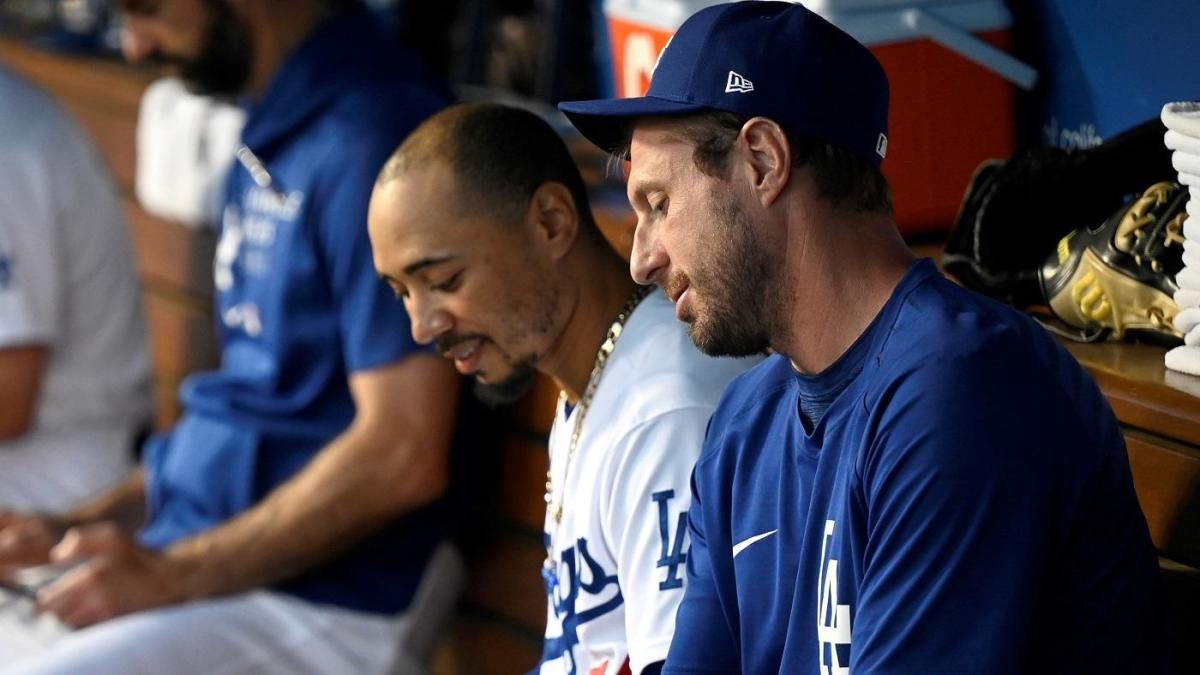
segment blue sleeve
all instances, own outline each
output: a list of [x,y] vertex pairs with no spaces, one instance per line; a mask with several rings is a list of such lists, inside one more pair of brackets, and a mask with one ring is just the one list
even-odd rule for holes
[[1074,408],[1049,378],[1035,377],[997,353],[977,360],[925,365],[884,394],[886,401],[862,463],[857,506],[866,515],[867,535],[853,627],[851,673],[1013,673],[1026,671],[1031,631],[1054,631],[1056,627],[1031,625],[1054,548],[1084,476],[1072,478],[1062,446],[1080,445],[1078,420],[1061,417]]
[[320,206],[318,229],[320,245],[332,296],[335,300],[346,369],[350,373],[393,362],[421,348],[412,338],[408,315],[376,273],[367,230],[368,205],[377,175],[389,155],[404,138],[404,133],[369,133],[365,131],[360,137],[343,141],[335,152],[336,160],[329,162],[331,174],[327,176],[324,202]]
[[691,547],[687,557],[687,582],[677,614],[675,630],[667,660],[662,670],[663,675],[727,674],[740,672],[740,661],[734,635],[722,609],[707,541],[704,532],[704,510],[701,492],[698,488],[696,474],[693,472],[692,485],[693,496],[688,518]]

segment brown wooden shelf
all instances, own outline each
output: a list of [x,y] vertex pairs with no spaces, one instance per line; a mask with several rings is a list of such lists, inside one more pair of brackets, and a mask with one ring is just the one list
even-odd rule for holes
[[1101,388],[1122,424],[1195,447],[1200,449],[1200,378],[1166,369],[1164,363],[1165,349],[1157,346],[1114,343],[1066,344],[1067,348],[1089,372]]

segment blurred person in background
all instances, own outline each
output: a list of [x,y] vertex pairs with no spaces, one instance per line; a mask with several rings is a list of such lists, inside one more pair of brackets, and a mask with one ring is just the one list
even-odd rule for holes
[[608,244],[593,219],[582,179],[565,145],[550,125],[529,111],[492,104],[467,104],[444,110],[417,128],[383,169],[372,197],[369,218],[375,265],[410,312],[414,340],[432,344],[464,374],[475,378],[477,395],[496,404],[515,401],[530,389],[537,371],[552,377],[561,391],[550,436],[545,521],[547,620],[540,674],[646,675],[658,672],[671,640],[676,609],[682,597],[688,548],[685,514],[690,502],[689,481],[709,417],[727,382],[759,360],[706,357],[693,346],[665,296],[632,283],[623,260]]
[[446,547],[448,474],[459,379],[447,362],[413,344],[406,315],[374,273],[366,228],[367,205],[374,179],[388,154],[419,122],[446,103],[445,88],[415,59],[392,43],[367,9],[353,0],[127,0],[123,47],[130,60],[169,63],[197,92],[241,98],[248,113],[236,166],[229,179],[215,272],[220,368],[188,379],[180,391],[185,411],[177,426],[146,443],[143,463],[120,487],[58,518],[9,513],[0,524],[0,573],[51,561],[71,568],[38,590],[33,608],[17,600],[0,605],[0,656],[18,673],[347,673],[420,672],[431,651],[429,622],[444,618],[455,598],[459,571]]
[[138,284],[121,203],[108,172],[87,136],[47,94],[0,66],[0,145],[4,148],[0,171],[0,520],[7,509],[58,513],[121,482],[133,466],[137,434],[149,424],[151,413],[150,367]]

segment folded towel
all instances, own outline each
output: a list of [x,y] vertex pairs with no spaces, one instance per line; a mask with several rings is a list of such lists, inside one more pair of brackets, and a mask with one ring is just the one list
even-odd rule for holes
[[1190,333],[1195,328],[1200,325],[1200,308],[1188,308],[1181,311],[1174,317],[1173,324],[1175,328],[1184,334]]
[[1200,269],[1193,268],[1185,266],[1176,277],[1176,283],[1182,289],[1196,290],[1200,292]]
[[1181,174],[1200,174],[1200,154],[1177,150],[1172,153],[1172,166]]
[[218,223],[226,176],[235,157],[245,116],[240,108],[189,93],[177,78],[165,78],[152,83],[145,92],[141,101],[136,137],[137,155],[135,185],[136,196],[146,210],[156,215],[192,226],[214,226]]
[[1182,309],[1200,307],[1200,290],[1179,289],[1175,293],[1173,297],[1176,304]]
[[1184,266],[1189,266],[1195,268],[1200,268],[1200,241],[1188,240],[1185,238],[1183,245],[1183,251],[1182,258]]
[[1193,186],[1200,186],[1200,174],[1196,174],[1184,172],[1180,172],[1178,175],[1178,182],[1184,185]]
[[1167,148],[1176,151],[1186,152],[1195,155],[1200,155],[1200,137],[1186,135],[1173,130],[1166,130],[1164,137],[1164,142]]
[[[1200,241],[1200,217],[1194,217],[1189,215],[1184,221],[1182,228],[1183,235],[1185,240]],[[1197,200],[1190,200],[1188,206],[1197,202]]]
[[1200,347],[1183,345],[1175,348],[1167,352],[1165,356],[1165,365],[1169,369],[1193,375],[1200,375]]
[[1200,200],[1193,199],[1189,198],[1189,200],[1185,206],[1185,210],[1190,217],[1190,219],[1200,219]]
[[1200,326],[1197,326],[1185,335],[1184,342],[1186,346],[1196,347],[1200,346]]
[[1173,102],[1165,104],[1160,115],[1162,121],[1167,128],[1185,135],[1200,138],[1200,102]]

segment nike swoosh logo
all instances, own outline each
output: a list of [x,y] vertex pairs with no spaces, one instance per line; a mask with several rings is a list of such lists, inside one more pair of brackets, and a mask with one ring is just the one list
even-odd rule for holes
[[732,556],[735,558],[743,551],[750,546],[768,537],[777,533],[779,529],[777,529],[752,536],[736,544],[732,548]]

